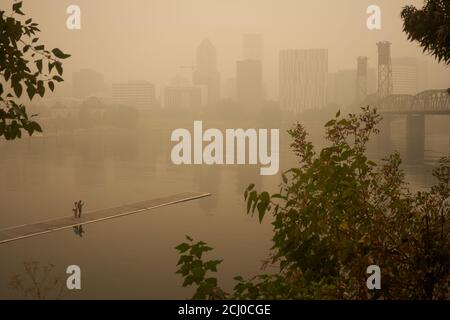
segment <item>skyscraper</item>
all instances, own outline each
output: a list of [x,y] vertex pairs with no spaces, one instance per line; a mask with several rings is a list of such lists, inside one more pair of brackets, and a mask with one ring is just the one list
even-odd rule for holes
[[396,58],[392,59],[392,70],[393,78],[394,94],[407,94],[414,95],[421,91],[425,90],[427,86],[427,80],[428,76],[426,70],[426,64],[421,62],[415,58],[403,57],[401,58]]
[[279,93],[280,105],[284,110],[292,112],[301,112],[305,110],[321,108],[327,104],[328,61],[328,49],[310,49],[308,50],[281,50],[279,58]]
[[252,60],[249,59],[241,61],[237,61],[236,76],[236,88],[237,100],[243,108],[257,108],[261,105],[263,97],[262,70],[261,61],[257,60]]
[[195,69],[193,75],[193,83],[196,85],[203,85],[207,87],[207,104],[210,105],[217,103],[220,97],[220,75],[217,69],[217,58],[216,49],[208,39],[204,39],[198,47],[196,53],[196,64]]

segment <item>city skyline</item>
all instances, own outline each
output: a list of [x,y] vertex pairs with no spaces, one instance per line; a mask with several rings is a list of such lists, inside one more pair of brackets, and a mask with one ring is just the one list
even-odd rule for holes
[[[377,59],[375,43],[386,40],[393,43],[392,57],[408,56],[425,60],[429,66],[429,72],[438,76],[431,88],[442,82],[444,77],[450,78],[450,70],[439,64],[431,57],[422,53],[416,44],[409,42],[403,33],[399,13],[406,4],[420,5],[421,0],[377,1],[383,12],[381,30],[368,31],[366,25],[368,1],[347,0],[341,4],[320,1],[313,3],[286,1],[280,6],[269,0],[258,1],[258,13],[254,14],[255,0],[243,2],[231,1],[209,1],[185,2],[176,0],[164,1],[159,0],[145,1],[137,0],[125,7],[101,0],[94,2],[80,0],[79,4],[84,10],[82,29],[77,31],[66,30],[65,25],[67,1],[44,1],[32,1],[27,5],[30,13],[39,20],[47,42],[52,43],[64,42],[65,49],[75,57],[66,65],[66,72],[70,73],[83,68],[90,68],[102,73],[108,83],[139,79],[146,80],[156,84],[168,82],[169,77],[179,72],[179,66],[193,64],[196,45],[204,38],[208,38],[213,42],[218,54],[217,63],[223,80],[233,77],[236,61],[243,58],[242,39],[244,34],[260,34],[264,40],[263,52],[264,60],[263,73],[266,80],[267,95],[271,98],[278,97],[278,52],[283,49],[327,48],[330,53],[329,72],[354,68],[354,59],[359,56],[368,56],[370,66],[375,66]],[[49,8],[56,13],[51,16],[45,14]],[[308,12],[320,12],[312,17]]]

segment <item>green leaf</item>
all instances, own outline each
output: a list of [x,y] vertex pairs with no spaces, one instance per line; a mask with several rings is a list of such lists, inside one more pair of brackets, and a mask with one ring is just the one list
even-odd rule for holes
[[53,76],[53,79],[59,82],[65,81],[64,80],[64,79],[57,75]]
[[56,48],[52,50],[52,52],[57,58],[64,59],[69,58],[71,55],[63,53],[60,49]]
[[15,94],[19,99],[22,93],[22,85],[18,82],[14,82],[13,87]]
[[190,249],[190,245],[186,243],[181,243],[183,244],[178,245],[175,249],[179,251],[181,253],[183,253]]
[[53,93],[55,86],[53,81],[49,81],[48,84],[48,86]]
[[37,45],[39,46],[35,46],[34,49],[40,51],[40,50],[44,50],[45,46],[43,45]]
[[32,121],[33,122],[29,122],[31,123],[29,124],[31,128],[35,131],[40,132],[42,132],[42,129],[40,125],[36,122]]
[[269,204],[270,204],[270,196],[267,192],[263,192],[260,196],[260,201],[257,206],[258,211],[259,215],[258,216],[260,224],[263,220],[264,216]]
[[32,100],[35,94],[36,94],[36,90],[34,86],[32,85],[28,85],[27,88],[27,93],[30,100]]
[[22,8],[22,2],[17,2],[13,4],[13,8],[12,6],[14,12],[19,13],[21,8]]
[[42,65],[43,67],[42,63],[42,59],[35,61],[36,66],[40,74],[41,72],[42,74]]
[[57,71],[60,76],[64,75],[63,74],[63,70],[62,63],[58,61],[59,62],[55,62],[55,66]]

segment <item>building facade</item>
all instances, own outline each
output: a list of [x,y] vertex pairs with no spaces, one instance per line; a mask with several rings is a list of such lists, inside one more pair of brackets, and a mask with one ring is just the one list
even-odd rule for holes
[[279,58],[279,95],[280,105],[283,110],[291,112],[300,112],[311,109],[317,109],[326,106],[327,102],[328,64],[328,50],[324,49],[310,49],[308,50],[281,50]]
[[394,94],[405,94],[414,95],[427,88],[427,80],[428,76],[426,70],[426,63],[421,63],[418,59],[406,57],[402,58],[396,58],[392,59],[392,70],[393,76]]
[[153,84],[146,81],[128,81],[130,82],[114,83],[112,86],[112,99],[114,103],[133,107],[146,109],[154,107],[156,103],[155,98],[155,88]]
[[163,97],[163,107],[166,109],[188,109],[197,108],[202,105],[202,88],[194,86],[169,86],[164,88]]
[[193,81],[194,85],[206,86],[207,90],[207,98],[206,103],[209,105],[213,105],[217,103],[220,98],[220,74],[217,69],[217,58],[216,49],[208,39],[204,39],[198,47],[196,53],[196,64],[195,69],[193,73]]

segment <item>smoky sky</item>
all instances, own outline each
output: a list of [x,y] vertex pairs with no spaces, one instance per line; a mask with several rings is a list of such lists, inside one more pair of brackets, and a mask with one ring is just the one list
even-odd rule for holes
[[[419,0],[204,0],[44,0],[24,0],[24,11],[40,23],[42,32],[41,39],[50,47],[58,47],[73,55],[65,64],[66,79],[70,82],[70,73],[84,67],[94,69],[103,74],[107,82],[133,80],[148,80],[158,85],[166,83],[175,76],[190,78],[190,69],[180,67],[194,65],[195,47],[205,38],[209,38],[217,49],[218,68],[223,82],[235,75],[236,61],[242,58],[242,36],[248,33],[260,33],[264,40],[264,81],[270,96],[276,96],[278,87],[278,54],[280,49],[328,48],[329,52],[329,72],[355,67],[357,56],[369,56],[369,67],[376,67],[376,42],[387,40],[393,43],[392,57],[419,57],[435,68],[445,69],[444,65],[438,66],[431,57],[423,54],[418,44],[408,42],[406,36],[402,31],[401,10],[406,4],[421,6],[423,2]],[[374,4],[380,6],[382,15],[382,30],[370,31],[366,28],[367,7]],[[81,30],[68,30],[65,25],[68,15],[65,10],[71,3],[81,7]],[[2,7],[9,6],[12,0],[1,0]]]

